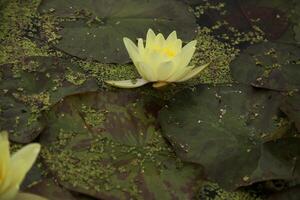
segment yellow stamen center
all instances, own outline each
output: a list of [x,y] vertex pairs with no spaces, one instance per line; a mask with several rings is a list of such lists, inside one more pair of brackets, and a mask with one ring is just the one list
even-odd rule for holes
[[177,54],[176,53],[174,50],[167,48],[166,48],[155,47],[152,49],[163,54],[169,57],[173,57]]

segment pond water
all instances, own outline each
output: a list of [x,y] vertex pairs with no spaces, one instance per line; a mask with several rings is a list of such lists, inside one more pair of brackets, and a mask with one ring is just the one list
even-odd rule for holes
[[[11,152],[16,152],[28,143],[40,143],[42,147],[37,160],[22,183],[20,191],[38,195],[51,200],[62,199],[74,200],[97,199],[159,199],[236,200],[300,200],[300,166],[299,162],[300,150],[300,1],[294,0],[163,0],[0,0],[0,131],[8,132]],[[9,178],[3,176],[0,186]],[[0,200],[6,194],[0,190]]]

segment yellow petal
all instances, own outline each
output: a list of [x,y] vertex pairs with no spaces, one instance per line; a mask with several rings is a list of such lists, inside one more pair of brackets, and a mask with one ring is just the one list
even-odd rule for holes
[[129,39],[125,37],[126,38],[123,38],[124,43],[129,55],[133,62],[138,72],[142,77],[142,78],[146,79],[145,74],[143,70],[144,69],[141,69],[139,64],[137,63],[140,62],[141,57],[140,52],[140,50],[143,55],[144,53],[144,48],[142,39],[138,39],[138,47]]
[[129,39],[125,37],[124,39],[123,37],[123,41],[127,50],[129,55],[133,62],[134,63],[138,61],[139,61],[139,52],[137,46]]
[[165,48],[172,50],[175,54],[176,55],[181,51],[182,45],[182,41],[179,39],[177,39],[177,35],[176,31],[173,31],[168,37],[166,40],[166,44]]
[[136,88],[144,85],[148,83],[149,82],[143,79],[137,79],[135,80],[131,80],[115,81],[105,81],[106,83],[116,87],[123,88]]
[[174,48],[178,51],[182,49],[182,40],[178,39],[177,39],[175,43],[175,47]]
[[146,40],[146,48],[150,48],[154,43],[156,36],[152,29],[149,29],[147,33]]
[[48,200],[45,198],[37,195],[26,193],[18,193],[14,200]]
[[160,33],[156,36],[154,44],[154,48],[163,48],[164,44],[165,44],[165,40],[164,36]]
[[156,77],[156,72],[154,70],[156,67],[155,68],[153,63],[151,66],[145,62],[138,62],[137,61],[136,66],[138,66],[142,72],[141,77],[142,75],[142,78],[149,82],[152,82],[157,80]]
[[24,178],[26,174],[30,169],[34,163],[39,153],[40,149],[40,144],[34,143],[32,144],[27,145],[14,154],[12,156],[10,160],[10,167],[8,176],[12,176],[12,180],[10,182],[10,186],[8,187],[17,187],[20,185]]
[[209,66],[210,63],[206,63],[208,64],[205,64],[199,67],[193,69],[186,74],[178,80],[175,82],[182,82],[192,78],[197,75],[208,66]]
[[177,39],[177,35],[176,31],[173,31],[167,38],[167,42],[171,43],[169,42],[175,42]]
[[9,161],[10,157],[9,148],[8,133],[4,131],[2,132],[0,132],[0,195],[8,186],[7,182],[6,184],[8,169],[9,171]]
[[170,77],[167,81],[170,82],[174,82],[182,77],[182,76],[190,69],[186,67],[189,63],[195,51],[195,46],[197,42],[195,39],[194,41],[192,41],[186,45],[184,47],[180,53],[173,59],[173,62],[177,65],[174,69],[171,76]]
[[180,51],[180,55],[179,53],[174,60],[174,61],[178,62],[178,65],[182,67],[184,67],[188,65],[191,60],[196,49],[195,47],[197,43],[197,41],[195,40],[188,43],[188,44],[183,47],[181,53]]
[[12,186],[14,187],[10,187],[6,190],[0,193],[0,199],[3,200],[13,200],[17,194],[19,190],[19,186]]
[[143,54],[145,49],[144,50],[144,46],[143,39],[139,38],[138,41],[138,50],[140,55]]
[[168,82],[156,82],[152,84],[152,87],[157,88],[163,87],[169,84]]
[[6,176],[3,182],[1,183],[3,184],[1,188],[0,195],[0,199],[9,200],[11,200],[18,193],[19,187],[24,178],[26,174],[32,166],[35,161],[40,150],[40,145],[38,144],[30,144],[24,147],[12,156],[9,162],[9,168]]
[[147,70],[146,74],[147,73],[150,73],[150,77],[152,75],[151,79],[147,79],[149,80],[154,81],[160,80],[158,78],[160,73],[159,69],[158,69],[161,63],[166,61],[168,60],[167,57],[160,53],[156,51],[151,51],[148,55],[146,59],[145,57],[145,62],[143,62],[144,66]]

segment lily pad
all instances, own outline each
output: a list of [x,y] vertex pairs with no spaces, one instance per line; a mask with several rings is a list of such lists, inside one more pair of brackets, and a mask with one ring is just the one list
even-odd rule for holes
[[300,185],[289,188],[288,189],[281,192],[278,192],[269,196],[267,200],[296,200],[300,199],[300,186],[298,186]]
[[195,35],[196,25],[194,15],[188,11],[188,7],[183,3],[175,0],[104,0],[94,1],[90,0],[82,1],[78,0],[74,1],[44,0],[40,3],[39,12],[51,12],[60,19],[62,29],[58,32],[62,37],[55,46],[57,48],[71,55],[84,59],[90,59],[99,61],[103,63],[124,63],[129,62],[129,57],[125,49],[123,42],[123,37],[128,37],[133,40],[137,38],[144,38],[148,29],[151,28],[158,32],[168,34],[174,30],[178,32],[180,38],[187,40],[191,40]]
[[295,37],[296,41],[300,42],[300,23],[294,26]]
[[300,48],[296,46],[292,45],[272,43],[268,42],[251,46],[240,54],[230,65],[232,75],[234,79],[242,83],[251,84],[256,87],[264,88],[282,91],[296,90],[300,90],[300,65],[299,61],[300,57]]
[[37,183],[25,190],[26,192],[38,195],[52,200],[63,200],[61,199],[68,200],[75,200],[76,198],[68,191],[62,188],[56,184],[55,183],[53,180],[49,179],[46,179],[42,181]]
[[290,120],[294,122],[297,129],[300,133],[300,94],[298,93],[296,94],[295,94],[286,98],[283,102],[280,108],[289,118]]
[[201,167],[190,164],[185,164],[179,161],[170,147],[161,136],[154,117],[157,103],[150,98],[143,97],[135,92],[120,91],[116,92],[102,92],[71,96],[66,98],[52,109],[47,118],[48,129],[41,135],[41,143],[46,147],[42,155],[46,165],[52,173],[65,188],[101,199],[192,199],[201,173]]
[[287,31],[289,25],[288,20],[285,14],[286,13],[281,12],[280,10],[269,7],[265,7],[254,5],[245,5],[241,4],[241,8],[242,12],[246,17],[249,21],[249,23],[253,26],[257,26],[263,31],[267,38],[267,39],[274,40],[280,38],[281,35]]
[[241,85],[223,86],[200,86],[196,88],[183,91],[176,95],[173,99],[159,114],[159,121],[161,125],[163,134],[167,137],[175,149],[178,156],[185,161],[196,163],[203,165],[205,173],[208,179],[215,181],[221,186],[231,190],[257,182],[276,179],[294,179],[300,175],[300,169],[296,161],[300,155],[300,139],[292,138],[280,139],[288,133],[290,126],[280,115],[279,107],[281,96],[276,92],[263,90]]
[[251,44],[263,41],[265,37],[270,40],[278,39],[281,35],[285,33],[289,25],[287,17],[284,12],[272,6],[270,2],[266,5],[261,5],[252,1],[230,0],[217,0],[209,1],[203,0],[193,1],[189,1],[193,7],[197,2],[198,4],[195,8],[196,14],[199,18],[198,23],[199,21],[200,26],[210,26],[217,38],[228,43],[244,48]]
[[13,141],[21,143],[28,143],[34,140],[41,132],[45,128],[45,124],[41,121],[40,122],[41,115],[31,110],[30,106],[23,105],[23,102],[18,101],[14,98],[10,96],[2,94],[0,97],[0,130],[6,130],[10,133],[9,138]]
[[84,74],[80,68],[69,61],[61,58],[47,57],[28,57],[19,63],[2,65],[0,68],[0,81],[1,99],[0,126],[2,130],[8,130],[10,133],[10,139],[16,142],[23,143],[27,143],[34,140],[38,136],[45,126],[43,122],[40,121],[42,111],[46,110],[66,96],[79,93],[90,92],[98,90],[98,86],[96,80],[90,79]]

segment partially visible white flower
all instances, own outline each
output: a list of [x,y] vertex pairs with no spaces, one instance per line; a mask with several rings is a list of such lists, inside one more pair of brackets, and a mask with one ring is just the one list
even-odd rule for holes
[[35,161],[39,153],[40,149],[40,144],[31,144],[27,145],[11,156],[10,154],[8,136],[7,132],[0,132],[0,200],[12,200],[17,199],[19,200],[29,198],[33,200],[43,200],[44,198],[34,195],[26,194],[22,193],[18,194],[20,185],[22,182],[26,174],[30,169]]
[[172,82],[183,82],[197,75],[205,68],[209,65],[209,63],[195,68],[194,66],[189,66],[190,61],[195,51],[195,47],[197,42],[196,40],[190,42],[182,48],[182,41],[178,38],[175,30],[166,39],[160,32],[157,36],[150,28],[147,33],[146,44],[144,47],[143,39],[138,39],[138,44],[137,46],[129,39],[125,37],[123,40],[126,48],[138,72],[141,76],[141,78],[133,81],[132,80],[116,81],[106,81],[107,83],[120,88],[133,88],[141,86],[150,82],[154,82],[152,87],[160,87]]

